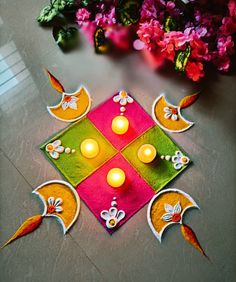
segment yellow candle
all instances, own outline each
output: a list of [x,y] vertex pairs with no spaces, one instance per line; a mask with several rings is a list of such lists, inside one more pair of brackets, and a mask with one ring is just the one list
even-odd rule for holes
[[127,132],[127,131],[129,127],[129,122],[127,118],[123,116],[119,116],[115,117],[112,121],[112,131],[117,134],[120,135],[121,135]]
[[156,150],[154,146],[150,144],[146,144],[142,145],[139,149],[137,154],[140,161],[142,161],[144,163],[149,163],[153,161],[155,159],[156,155]]
[[107,175],[107,181],[109,185],[116,188],[117,187],[118,187],[122,186],[125,181],[126,176],[125,175],[124,171],[122,169],[118,168],[114,168],[110,170]]
[[86,139],[81,143],[80,147],[82,155],[87,158],[93,158],[97,156],[99,152],[99,147],[97,142],[93,139]]

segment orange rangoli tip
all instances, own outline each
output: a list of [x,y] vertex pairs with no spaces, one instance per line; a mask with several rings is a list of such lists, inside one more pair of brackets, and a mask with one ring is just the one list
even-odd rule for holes
[[86,88],[82,86],[76,91],[72,93],[66,93],[62,84],[47,70],[46,69],[49,79],[49,80],[53,88],[57,91],[62,94],[61,99],[61,100],[57,105],[53,106],[47,106],[48,112],[55,118],[62,121],[69,122],[73,122],[85,116],[89,111],[91,107],[91,98],[89,93]]
[[65,91],[64,88],[57,78],[54,76],[46,69],[47,75],[48,73],[49,80],[52,86],[57,92],[62,93]]
[[42,222],[43,218],[43,216],[41,215],[35,215],[35,216],[28,218],[18,229],[15,233],[1,248],[2,249],[6,246],[13,242],[15,240],[19,238],[28,234],[38,228]]
[[200,91],[198,92],[197,92],[194,94],[187,96],[186,96],[181,100],[179,104],[179,108],[182,109],[186,108],[190,106],[198,99],[200,95]]
[[203,249],[200,244],[195,233],[188,225],[184,224],[182,224],[181,227],[181,232],[185,240],[188,242],[195,248],[204,256],[208,259],[210,258],[208,257]]
[[42,215],[36,215],[31,217],[24,221],[14,234],[0,249],[0,250],[14,241],[19,238],[26,235],[35,230],[40,226],[44,218],[48,217],[52,217],[57,218],[59,222],[62,226],[64,235],[69,230],[74,223],[78,217],[80,209],[80,199],[76,191],[73,186],[68,183],[64,181],[58,180],[53,180],[44,183],[37,187],[32,193],[37,194],[43,203],[44,207],[44,211]]
[[148,223],[153,233],[157,239],[161,242],[165,230],[171,226],[176,224],[180,225],[181,231],[184,238],[188,242],[200,252],[204,256],[209,259],[200,244],[193,230],[187,225],[183,223],[184,214],[188,210],[192,208],[199,208],[195,201],[194,201],[190,195],[181,190],[172,188],[161,191],[153,197],[149,204],[148,208],[147,217]]

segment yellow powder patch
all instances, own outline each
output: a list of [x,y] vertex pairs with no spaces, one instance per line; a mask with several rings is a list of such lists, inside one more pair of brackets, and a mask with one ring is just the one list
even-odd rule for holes
[[161,194],[154,202],[152,205],[151,210],[151,215],[150,213],[152,223],[156,231],[159,233],[169,222],[162,220],[162,216],[166,213],[164,205],[166,204],[170,204],[171,206],[175,206],[179,200],[182,210],[183,210],[187,207],[194,206],[190,200],[183,195],[177,192],[172,191],[174,192],[169,192]]
[[157,102],[154,108],[154,111],[156,118],[162,126],[170,130],[177,131],[183,130],[188,128],[189,127],[191,123],[187,123],[178,113],[178,120],[174,121],[170,118],[171,119],[167,119],[163,116],[165,115],[164,108],[167,107],[171,109],[177,109],[177,107],[174,107],[166,102],[165,98],[163,95]]
[[77,206],[77,202],[75,196],[71,190],[70,189],[70,188],[63,184],[57,183],[53,183],[51,184],[47,184],[44,186],[38,189],[37,192],[44,198],[46,203],[49,197],[54,197],[54,199],[61,198],[63,202],[59,205],[63,208],[63,211],[59,213],[54,212],[53,214],[56,215],[62,219],[66,228],[70,225],[74,218],[78,207]]
[[66,110],[63,110],[61,104],[56,108],[50,108],[50,110],[53,114],[54,115],[61,119],[70,121],[71,120],[77,119],[79,117],[84,115],[88,110],[90,106],[90,98],[88,94],[84,88],[81,88],[80,91],[75,94],[72,95],[78,98],[78,99],[76,103],[77,105],[77,110],[72,109],[68,107]]

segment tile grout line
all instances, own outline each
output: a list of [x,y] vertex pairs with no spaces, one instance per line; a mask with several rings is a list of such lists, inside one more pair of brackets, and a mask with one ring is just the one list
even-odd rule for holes
[[107,281],[99,268],[91,259],[87,254],[85,251],[80,245],[73,237],[69,232],[67,235],[70,236],[70,237],[73,241],[83,252],[87,258],[90,262],[95,268],[97,270],[104,280],[105,281]]
[[[105,281],[107,281],[103,275],[101,271],[98,267],[90,258],[85,251],[72,236],[72,235],[68,233],[67,235],[70,236],[70,237],[73,241],[83,252],[89,261],[95,268],[99,273],[104,280]],[[33,188],[31,184],[29,183],[25,177],[21,172],[14,164],[10,159],[1,148],[0,151],[13,166],[26,182],[31,188]]]
[[0,148],[0,152],[2,152],[2,153],[6,158],[13,166],[22,177],[29,186],[33,189],[33,187],[22,173],[14,164],[4,151],[1,149]]

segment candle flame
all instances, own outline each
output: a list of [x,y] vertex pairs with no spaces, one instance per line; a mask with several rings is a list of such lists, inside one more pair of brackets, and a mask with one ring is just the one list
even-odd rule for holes
[[144,152],[144,154],[149,156],[150,154],[151,156],[152,151],[150,149],[146,149]]
[[117,122],[117,126],[121,128],[125,125],[123,121],[124,120],[118,120]]
[[122,176],[118,173],[114,173],[113,176],[114,181],[115,180],[119,180],[121,177]]
[[89,143],[87,144],[86,144],[85,148],[86,146],[86,150],[91,151],[92,151],[94,147],[93,144]]
[[117,134],[122,134],[126,133],[129,127],[129,122],[127,118],[123,116],[116,116],[112,121],[112,131]]
[[125,178],[125,174],[123,170],[119,168],[113,168],[112,170],[111,168],[107,175],[107,181],[110,186],[115,187],[119,187],[124,184]]

